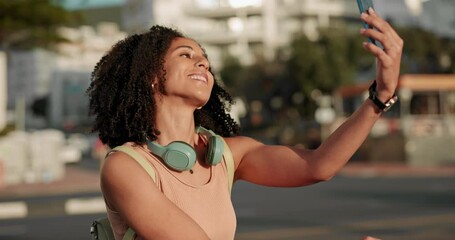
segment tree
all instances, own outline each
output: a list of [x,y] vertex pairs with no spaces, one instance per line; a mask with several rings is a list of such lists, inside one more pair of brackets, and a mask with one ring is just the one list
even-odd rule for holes
[[234,92],[238,93],[237,92],[242,88],[243,82],[241,81],[242,76],[241,76],[244,69],[239,60],[240,59],[238,59],[231,55],[226,53],[223,58],[223,66],[219,73],[224,84]]
[[398,28],[397,31],[403,39],[404,43],[402,66],[402,73],[455,73],[455,39],[442,38],[429,31],[419,28]]
[[59,35],[56,31],[57,26],[68,25],[79,21],[76,15],[67,11],[58,5],[56,1],[48,0],[0,0],[0,41],[2,49],[29,49],[35,47],[51,48],[54,43],[65,41],[64,37]]
[[[311,97],[312,91],[317,90],[325,94],[331,94],[334,90],[343,85],[351,84],[358,80],[369,80],[374,78],[375,68],[375,58],[363,48],[361,43],[367,40],[356,32],[351,32],[344,29],[328,29],[320,31],[320,38],[316,41],[311,41],[304,34],[296,35],[289,45],[278,52],[276,60],[269,62],[259,58],[253,66],[241,66],[238,60],[232,57],[227,58],[220,73],[227,86],[235,90],[239,95],[246,96],[246,100],[259,100],[265,103],[275,96],[280,96],[285,100],[284,105],[291,102],[285,98],[295,92],[301,92],[304,96],[303,104],[296,106],[301,111],[301,116],[312,117],[317,106]],[[455,73],[455,40],[442,38],[428,31],[416,28],[396,28],[405,43],[401,73]],[[359,74],[368,75],[365,79],[359,79]]]
[[223,61],[223,67],[220,71],[221,78],[230,91],[235,93],[235,95],[245,96],[247,99],[264,100],[266,96],[271,94],[274,90],[276,82],[280,81],[282,73],[281,66],[284,64],[278,60],[271,62],[267,61],[259,56],[256,57],[256,61],[253,65],[247,66],[242,66],[240,62],[237,58],[227,54]]
[[[357,73],[359,69],[363,69],[367,66],[371,67],[375,60],[362,47],[362,41],[366,41],[357,34],[342,30],[330,29],[330,31],[321,31],[321,37],[316,41],[311,41],[304,35],[297,35],[291,43],[288,49],[289,57],[286,62],[286,78],[292,79],[299,84],[300,88],[306,99],[311,99],[311,95],[312,91],[317,90],[328,95],[339,86],[348,84],[354,82]],[[312,116],[316,106],[313,101],[305,101],[303,108],[303,115],[308,116]]]

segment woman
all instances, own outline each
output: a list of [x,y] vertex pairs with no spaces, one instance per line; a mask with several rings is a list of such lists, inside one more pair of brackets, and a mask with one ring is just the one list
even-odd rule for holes
[[[303,186],[330,179],[340,170],[364,141],[375,122],[381,115],[384,103],[393,98],[398,79],[403,41],[390,26],[370,9],[370,14],[362,14],[361,19],[376,29],[361,29],[361,35],[371,37],[382,43],[384,50],[370,43],[364,43],[364,48],[377,57],[377,72],[373,100],[369,99],[316,150],[308,150],[286,146],[269,146],[248,137],[238,136],[239,127],[226,112],[233,98],[215,81],[205,52],[198,43],[169,28],[157,26],[152,27],[149,32],[131,36],[116,44],[109,53],[100,60],[93,72],[91,85],[87,91],[90,98],[90,109],[96,116],[94,131],[99,131],[100,139],[111,148],[122,145],[130,146],[143,156],[157,173],[156,182],[129,156],[121,152],[112,152],[106,159],[101,172],[101,185],[109,215],[117,239],[121,239],[127,228],[131,227],[141,239],[234,239],[236,224],[235,215],[229,195],[226,163],[222,161],[217,164],[209,163],[205,158],[211,151],[210,131],[196,129],[199,125],[222,136],[227,145],[225,150],[232,153],[235,171],[234,179],[267,186],[288,187]],[[176,143],[194,148],[195,162],[189,167],[175,168],[169,164],[161,151],[172,143]]]

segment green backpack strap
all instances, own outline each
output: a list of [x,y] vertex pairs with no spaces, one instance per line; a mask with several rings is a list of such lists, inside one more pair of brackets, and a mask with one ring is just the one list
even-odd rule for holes
[[132,228],[128,228],[124,235],[125,236],[121,239],[124,240],[134,240],[136,236],[136,235],[133,229]]
[[[156,183],[156,174],[155,170],[151,167],[149,162],[140,154],[132,148],[127,146],[118,146],[111,150],[114,151],[120,151],[127,154],[142,166],[155,183]],[[132,228],[128,228],[123,238],[123,240],[134,240],[136,236],[135,232]]]
[[233,181],[234,177],[234,162],[233,158],[232,153],[228,145],[224,139],[222,138],[224,145],[224,154],[223,152],[225,163],[227,168],[228,182],[228,187],[230,193],[232,190]]
[[[123,152],[127,154],[132,158],[136,160],[147,172],[153,180],[155,183],[156,181],[156,174],[155,170],[151,167],[148,161],[144,159],[145,158],[136,151],[130,147],[126,146],[117,146],[119,147],[115,147],[112,151],[119,151]],[[228,180],[228,187],[230,193],[232,190],[233,181],[234,175],[234,162],[231,150],[226,142],[222,137],[221,139],[223,140],[224,148],[224,160],[227,168]]]
[[103,217],[105,218],[100,218],[93,221],[90,230],[92,240],[115,240],[113,232],[109,221],[107,217]]
[[[150,165],[148,161],[140,154],[130,147],[126,146],[118,146],[111,150],[114,151],[120,151],[128,155],[139,163],[146,171],[156,184],[156,173],[154,169]],[[223,138],[222,138],[224,145],[224,160],[227,168],[228,180],[228,186],[229,192],[231,192],[233,183],[234,173],[234,163],[232,153],[229,147]],[[132,228],[128,228],[122,240],[134,240],[136,235]]]
[[156,183],[156,174],[155,170],[151,167],[149,162],[140,154],[132,148],[127,146],[117,146],[111,151],[120,151],[127,154],[128,155],[139,163],[146,171],[155,183]]

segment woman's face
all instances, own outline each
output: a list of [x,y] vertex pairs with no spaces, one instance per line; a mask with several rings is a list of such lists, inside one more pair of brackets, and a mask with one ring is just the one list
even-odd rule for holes
[[209,63],[206,55],[201,47],[193,40],[186,38],[175,38],[172,42],[164,58],[164,68],[166,71],[165,80],[166,78],[165,85],[166,93],[163,97],[191,105],[197,108],[202,106],[208,101],[214,82],[214,77],[209,71]]

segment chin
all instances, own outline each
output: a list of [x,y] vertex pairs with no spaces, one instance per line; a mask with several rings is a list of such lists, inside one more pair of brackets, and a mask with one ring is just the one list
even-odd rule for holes
[[194,105],[198,106],[196,108],[197,110],[203,108],[206,104],[208,101],[209,100],[205,101],[202,101]]

